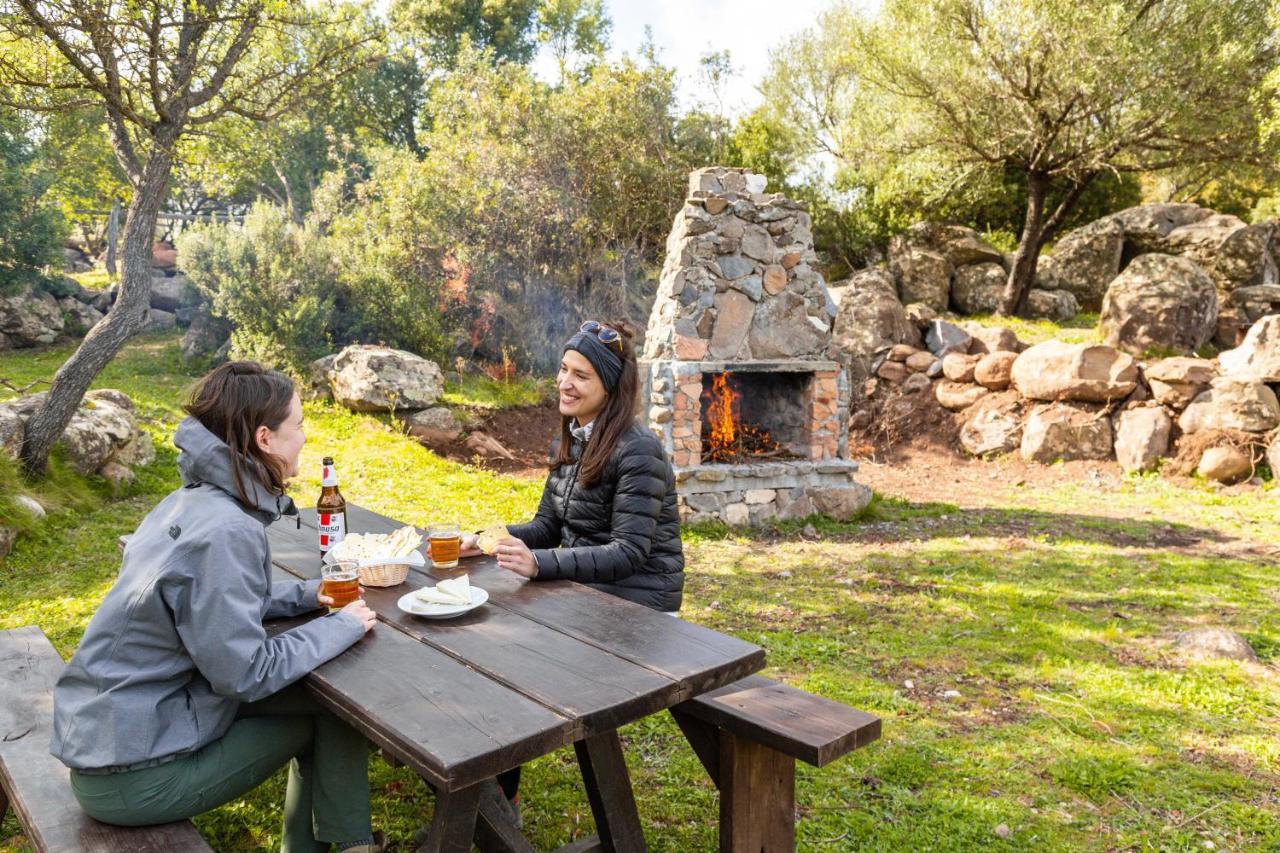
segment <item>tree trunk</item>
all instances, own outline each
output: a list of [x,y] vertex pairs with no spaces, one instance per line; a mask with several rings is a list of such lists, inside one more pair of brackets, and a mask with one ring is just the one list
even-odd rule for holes
[[1044,225],[1045,205],[1049,187],[1049,176],[1042,172],[1028,172],[1027,180],[1028,200],[1024,226],[1001,301],[998,314],[1011,317],[1021,309],[1035,278]]
[[142,178],[134,193],[127,212],[123,231],[122,272],[119,295],[103,320],[92,328],[75,352],[56,373],[45,401],[26,424],[21,455],[23,466],[30,475],[43,475],[52,448],[60,438],[94,378],[112,359],[130,337],[143,329],[147,321],[151,289],[151,252],[158,211],[163,201],[172,166],[172,155],[168,145],[156,145],[142,172]]

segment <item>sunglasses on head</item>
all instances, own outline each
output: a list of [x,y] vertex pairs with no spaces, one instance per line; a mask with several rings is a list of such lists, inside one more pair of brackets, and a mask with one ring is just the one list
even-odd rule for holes
[[581,332],[594,334],[599,341],[609,346],[615,345],[620,355],[623,351],[623,343],[619,332],[596,321],[590,320],[583,323],[580,328]]

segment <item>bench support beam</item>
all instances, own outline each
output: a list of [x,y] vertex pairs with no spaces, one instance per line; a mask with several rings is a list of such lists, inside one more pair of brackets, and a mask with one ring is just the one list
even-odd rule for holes
[[735,853],[781,853],[795,850],[795,759],[761,744],[721,731],[720,736],[719,765],[721,777],[720,794],[720,850]]

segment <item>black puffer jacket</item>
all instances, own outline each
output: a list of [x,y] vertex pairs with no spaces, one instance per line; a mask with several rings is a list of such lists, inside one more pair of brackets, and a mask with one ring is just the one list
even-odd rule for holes
[[[570,579],[661,611],[678,611],[682,598],[684,564],[673,471],[656,436],[635,424],[620,439],[600,483],[588,488],[577,481],[577,463],[562,466],[549,474],[537,513],[531,523],[509,526],[510,533],[530,546],[539,565],[538,580]],[[577,461],[586,445],[575,438],[572,456]],[[559,441],[552,446],[552,459]]]

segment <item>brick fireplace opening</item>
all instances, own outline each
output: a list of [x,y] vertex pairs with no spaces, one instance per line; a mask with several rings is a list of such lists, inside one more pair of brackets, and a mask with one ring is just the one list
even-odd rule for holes
[[770,518],[802,517],[816,511],[844,518],[860,512],[871,493],[852,479],[858,464],[847,458],[848,379],[831,335],[835,310],[813,254],[810,218],[800,205],[779,194],[764,194],[764,178],[741,169],[711,167],[693,172],[685,206],[676,217],[640,363],[642,418],[660,438],[675,468],[682,517],[694,521],[717,519],[733,524],[758,523]]

